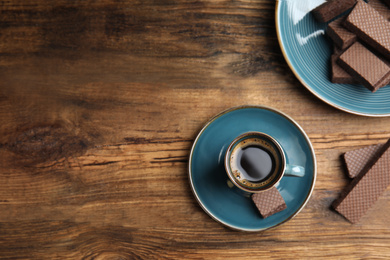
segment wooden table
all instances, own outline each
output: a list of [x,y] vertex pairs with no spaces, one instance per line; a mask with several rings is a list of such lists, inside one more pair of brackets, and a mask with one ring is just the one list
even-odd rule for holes
[[[321,257],[332,259],[349,258],[390,259],[390,192],[386,192],[362,220],[354,226],[328,207],[348,182],[340,155],[347,151],[367,145],[385,142],[390,136],[390,118],[370,118],[354,115],[335,109],[316,98],[299,83],[285,62],[278,43],[274,22],[275,0],[239,1],[130,0],[72,1],[19,0],[0,2],[0,259],[252,259],[266,258],[299,259]],[[311,139],[317,156],[318,172],[316,187],[308,204],[294,219],[273,230],[251,233],[233,231],[212,220],[199,206],[191,192],[187,172],[190,149],[196,135],[209,118],[227,108],[246,104],[271,106],[288,114],[300,124]]]

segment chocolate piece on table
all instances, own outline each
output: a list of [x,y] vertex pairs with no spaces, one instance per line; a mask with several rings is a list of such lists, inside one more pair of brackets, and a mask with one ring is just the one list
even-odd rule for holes
[[[384,4],[384,1],[380,0],[370,0],[369,5],[373,8],[386,19],[389,21],[390,19],[390,8]],[[390,0],[389,1],[390,3]]]
[[260,193],[256,193],[251,196],[251,197],[257,208],[263,218],[266,218],[270,216],[287,208],[287,207],[284,200],[277,189],[273,186],[272,188],[266,191]]
[[390,80],[390,67],[374,54],[364,46],[358,42],[356,42],[342,54],[340,56],[338,60],[338,64],[347,72],[352,75],[355,79],[366,87],[373,92],[384,86],[388,84]]
[[379,144],[375,145],[372,145],[358,149],[346,152],[343,156],[347,168],[348,176],[351,178],[355,178],[369,161],[373,158],[376,153],[382,148],[383,144]]
[[378,199],[390,184],[390,140],[388,140],[362,170],[341,193],[339,198],[333,202],[332,207],[352,223],[356,223],[369,209]]
[[313,10],[312,12],[315,18],[320,22],[327,22],[331,20],[337,16],[343,13],[351,8],[355,5],[356,1],[357,0],[329,0],[324,3]]
[[382,54],[385,58],[390,59],[390,22],[381,15],[373,8],[368,4],[360,0],[359,0],[355,7],[348,16],[344,22],[344,26],[349,30],[357,35],[359,39],[365,42],[372,47],[377,51]]
[[353,44],[357,40],[357,36],[353,33],[346,29],[342,24],[344,22],[345,18],[346,17],[342,17],[335,20],[330,23],[329,24],[326,31],[327,35],[331,38],[333,42],[339,49],[344,50],[346,49]]
[[333,54],[331,57],[331,81],[332,83],[347,84],[355,84],[357,83],[355,79],[342,68],[336,62],[340,55],[341,54]]

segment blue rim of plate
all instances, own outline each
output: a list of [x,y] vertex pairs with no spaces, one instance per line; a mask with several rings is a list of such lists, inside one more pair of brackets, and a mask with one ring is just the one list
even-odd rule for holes
[[[305,206],[309,200],[314,189],[317,173],[317,164],[314,150],[309,138],[301,127],[292,118],[280,111],[266,106],[252,105],[244,105],[230,108],[216,115],[207,122],[201,130],[194,141],[190,154],[189,163],[189,179],[192,192],[197,201],[203,210],[214,220],[234,230],[245,231],[263,231],[274,228],[294,218]],[[305,181],[297,177],[287,177],[283,178],[277,187],[285,200],[287,205],[287,209],[265,219],[262,219],[249,198],[245,198],[227,187],[227,184],[218,182],[218,187],[223,187],[225,193],[231,194],[240,200],[246,200],[247,205],[242,209],[251,213],[244,212],[250,214],[256,221],[255,225],[243,224],[238,225],[225,220],[223,216],[218,215],[214,208],[206,203],[206,199],[201,196],[201,188],[196,185],[194,179],[193,174],[196,170],[193,171],[194,154],[198,146],[202,148],[201,144],[203,136],[207,134],[208,129],[219,123],[218,120],[223,120],[235,113],[242,113],[240,112],[266,113],[275,118],[275,124],[287,125],[294,134],[294,138],[301,142],[298,148],[292,148],[302,150],[307,149],[305,156],[295,155],[300,158],[305,157],[306,164],[310,166],[310,174],[305,174]],[[229,144],[214,148],[218,154],[219,160]],[[294,187],[291,192],[298,190],[302,193],[299,198],[295,198],[289,192],[290,187]],[[256,126],[251,126],[253,129],[246,129],[242,132],[257,131]],[[234,133],[224,134],[229,136],[231,142],[236,136]],[[265,123],[264,119],[259,118],[258,123]],[[246,207],[251,204],[252,210]],[[221,168],[224,172],[223,163],[222,162]],[[296,180],[289,180],[284,178],[292,178]],[[224,173],[226,180],[228,179],[226,173]],[[285,152],[288,158],[289,153]],[[291,208],[288,207],[291,203]]]
[[323,35],[327,25],[328,24],[316,22],[311,14],[307,14],[298,22],[293,20],[294,12],[300,14],[295,8],[294,1],[300,0],[276,0],[275,19],[276,27],[279,44],[285,59],[288,65],[299,81],[315,96],[326,103],[340,110],[361,116],[378,117],[390,116],[390,85],[380,89],[374,93],[372,93],[364,87],[359,85],[341,84],[334,84],[329,81],[330,70],[329,61],[332,51],[331,42]]

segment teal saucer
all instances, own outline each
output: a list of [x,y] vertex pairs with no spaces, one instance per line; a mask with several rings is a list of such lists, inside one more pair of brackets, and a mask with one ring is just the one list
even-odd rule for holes
[[[275,227],[291,219],[300,212],[309,199],[314,188],[316,176],[316,162],[314,150],[309,139],[303,130],[293,119],[281,112],[267,107],[259,106],[242,106],[232,108],[221,113],[210,120],[200,132],[195,140],[191,151],[189,163],[189,176],[191,187],[195,197],[204,211],[217,221],[233,229],[247,231],[260,231]],[[265,219],[262,218],[250,198],[241,195],[227,185],[227,175],[224,169],[224,155],[229,144],[238,136],[248,131],[259,131],[273,136],[282,146],[286,155],[287,163],[305,167],[306,172],[304,177],[284,177],[276,186],[287,204],[288,208]]]

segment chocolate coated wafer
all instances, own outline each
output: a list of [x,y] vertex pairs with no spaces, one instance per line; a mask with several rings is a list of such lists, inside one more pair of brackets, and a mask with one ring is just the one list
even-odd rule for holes
[[332,83],[349,84],[356,84],[356,80],[348,73],[342,68],[336,62],[340,55],[341,54],[333,54],[331,57],[331,81]]
[[362,148],[350,151],[345,153],[343,156],[347,168],[348,176],[351,178],[355,178],[369,161],[373,158],[376,153],[382,148],[383,144],[378,144],[376,145],[372,145]]
[[352,223],[356,223],[369,209],[378,199],[390,184],[390,140],[384,144],[358,175],[351,182],[340,195],[338,199],[333,202],[332,207]]
[[349,30],[354,33],[363,41],[374,48],[377,51],[382,54],[385,58],[390,59],[390,22],[381,15],[373,8],[368,4],[360,0],[359,0],[345,21],[344,26]]
[[327,35],[331,38],[333,42],[340,50],[344,50],[346,49],[353,44],[357,40],[357,36],[353,33],[348,30],[342,25],[346,17],[342,17],[335,20],[330,23],[329,24],[326,31]]
[[263,218],[266,218],[270,216],[287,208],[287,207],[284,200],[277,189],[273,186],[272,188],[266,191],[260,193],[256,193],[251,196],[251,197],[257,208],[260,214]]
[[359,82],[373,92],[384,86],[388,84],[390,80],[390,66],[389,66],[364,46],[358,42],[356,42],[342,54],[340,56],[338,62],[341,67],[347,72],[351,75]]

